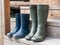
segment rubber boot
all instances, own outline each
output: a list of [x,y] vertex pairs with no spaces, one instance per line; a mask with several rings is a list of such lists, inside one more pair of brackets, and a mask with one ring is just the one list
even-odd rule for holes
[[21,27],[18,32],[13,35],[13,38],[16,39],[24,38],[28,33],[29,35],[30,30],[29,29],[29,14],[21,14]]
[[12,38],[13,35],[18,31],[19,31],[21,24],[20,17],[20,13],[16,13],[15,15],[16,19],[16,25],[14,29],[15,30],[13,30],[9,33],[7,35],[8,38]]
[[47,25],[46,21],[47,23],[48,12],[49,6],[47,5],[37,5],[37,16],[38,22],[37,31],[35,35],[33,36],[31,40],[35,42],[39,42],[43,41],[46,37],[46,23]]
[[32,21],[32,26],[29,34],[25,37],[27,40],[31,40],[31,39],[34,35],[37,29],[37,5],[30,5],[30,13]]

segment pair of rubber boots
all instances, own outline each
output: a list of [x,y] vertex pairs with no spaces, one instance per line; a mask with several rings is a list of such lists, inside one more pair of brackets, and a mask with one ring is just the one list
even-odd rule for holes
[[18,39],[23,38],[30,32],[29,27],[29,14],[23,14],[17,13],[15,14],[16,20],[16,24],[15,29],[8,33],[7,36],[8,38],[12,38],[13,36],[14,39]]
[[30,5],[30,13],[32,20],[32,25],[30,33],[25,37],[27,40],[31,40],[35,42],[39,42],[43,41],[46,37],[46,26],[48,14],[49,6],[47,5]]

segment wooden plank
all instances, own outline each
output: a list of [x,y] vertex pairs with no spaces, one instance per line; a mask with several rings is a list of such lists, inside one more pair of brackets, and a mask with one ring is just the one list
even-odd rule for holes
[[48,1],[42,0],[37,0],[39,1],[35,0],[30,0],[30,2],[17,1],[10,1],[10,6],[12,7],[16,7],[16,8],[20,6],[27,6],[33,4],[31,5],[36,4],[40,4],[44,3],[43,5],[45,5],[45,3],[48,5],[51,7],[48,9],[53,10],[59,10],[60,8],[59,4],[60,6],[60,1],[58,0],[48,0],[50,1],[46,0]]
[[[49,10],[60,10],[60,6],[54,5],[50,7],[49,6]],[[25,10],[29,10],[30,7],[28,6],[20,6],[20,8]]]
[[60,20],[60,10],[49,10],[48,19],[51,19]]
[[49,6],[49,10],[60,10],[60,6],[54,5],[50,7]]
[[[6,43],[5,45],[13,45],[11,44],[18,45],[59,45],[60,43],[60,39],[59,39],[48,37],[43,41],[41,42],[37,42],[29,41],[25,39],[13,40],[12,41],[8,39],[6,38],[8,37],[5,37],[5,41],[8,41],[4,43]],[[8,42],[9,43],[7,43],[7,42]],[[54,43],[53,44],[53,42],[54,42]]]
[[5,14],[5,34],[7,34],[10,30],[10,0],[4,0],[4,4]]
[[17,1],[10,1],[10,6],[13,7],[25,6],[28,6],[29,4],[29,2]]
[[30,14],[29,6],[20,6],[21,13]]
[[[23,44],[23,45],[49,45],[49,44],[52,45],[53,44],[53,45],[56,45],[55,43],[56,43],[56,41],[59,42],[59,43],[57,43],[59,45],[60,44],[60,40],[58,38],[60,38],[60,21],[59,20],[58,21],[57,20],[48,20],[47,24],[48,23],[48,29],[49,29],[48,31],[49,31],[48,34],[50,37],[48,37],[44,41],[35,43],[37,42],[29,41],[23,38],[23,39],[15,40],[12,38],[12,40],[9,39],[7,37],[5,37],[5,43],[6,45],[12,45],[12,42],[14,45],[18,45],[21,44],[21,45]],[[13,27],[15,24],[12,24]],[[51,37],[55,37],[53,39]],[[54,43],[53,43],[53,40],[54,40]],[[14,21],[13,23],[15,23]],[[57,39],[59,40],[57,41]],[[58,24],[58,25],[57,25]],[[58,29],[58,30],[57,30]],[[55,40],[56,39],[56,40]]]
[[23,10],[29,10],[31,8],[28,6],[20,6],[20,9]]
[[60,38],[60,20],[55,20],[57,19],[53,20],[55,19],[48,19],[47,22],[47,33],[48,31],[47,35],[50,37],[56,38]]
[[30,0],[30,4],[36,4],[34,5],[39,4],[48,5],[52,6],[53,5],[60,5],[60,0],[37,0],[39,1],[35,0]]
[[0,45],[4,45],[4,41],[3,43],[4,39],[4,35],[5,27],[4,22],[5,24],[4,19],[4,0],[0,0]]

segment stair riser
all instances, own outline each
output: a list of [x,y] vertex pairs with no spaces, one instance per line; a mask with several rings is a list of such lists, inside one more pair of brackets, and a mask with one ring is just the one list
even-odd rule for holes
[[60,38],[60,27],[58,26],[47,26],[47,31],[48,31],[47,35],[51,37],[58,38]]

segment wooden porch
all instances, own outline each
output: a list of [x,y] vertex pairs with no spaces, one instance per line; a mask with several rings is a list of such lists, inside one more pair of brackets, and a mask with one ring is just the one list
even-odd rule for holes
[[[18,1],[16,2],[16,1],[15,2],[10,2],[9,0],[3,0],[4,2],[1,1],[2,3],[1,4],[4,5],[4,7],[3,6],[0,7],[2,8],[2,13],[0,14],[0,19],[2,17],[1,23],[4,25],[0,26],[1,27],[1,30],[5,31],[5,34],[7,34],[8,32],[10,32],[11,29],[10,29],[10,25],[11,23],[10,23],[10,6],[13,6],[13,7],[20,8],[22,6],[24,7],[24,6],[29,6],[30,4],[33,4],[33,3],[36,4],[36,3],[40,3],[40,0],[37,1],[37,0],[35,0],[35,1],[34,0],[31,0],[29,2],[19,2]],[[4,38],[4,45],[13,45],[14,44],[14,45],[59,45],[60,44],[60,39],[59,38],[60,38],[60,36],[58,34],[60,34],[60,31],[57,32],[55,32],[53,30],[54,34],[51,33],[51,35],[50,36],[53,36],[54,35],[54,36],[59,36],[59,38],[57,39],[56,38],[52,38],[50,37],[45,40],[46,40],[40,43],[35,43],[30,41],[26,41],[25,39],[22,39],[18,41],[17,42],[14,40],[12,41],[8,39],[6,37]],[[59,20],[60,20],[60,1],[59,0],[54,0],[52,1],[52,0],[49,0],[47,3],[45,2],[45,4],[47,4],[50,5],[50,8],[49,8],[49,16],[48,17],[49,19],[55,19],[56,20],[57,19],[58,21],[57,21],[58,23],[55,23],[54,26],[56,26],[58,24],[58,26],[59,27],[58,30],[60,29],[60,25],[59,24],[60,24]],[[25,10],[23,10],[23,7],[21,11],[22,13],[29,13],[29,8],[24,8]],[[55,29],[55,27],[53,29],[51,29],[52,30]],[[57,35],[54,35],[56,33]],[[17,4],[17,2],[19,3]],[[51,3],[49,4],[49,2]],[[3,2],[4,4],[2,4]],[[51,25],[51,23],[49,23]],[[54,22],[52,23],[53,24]],[[2,20],[4,20],[2,21]],[[52,22],[50,21],[50,22]],[[34,2],[33,1],[34,1]],[[41,1],[42,2],[42,1]],[[53,3],[54,2],[54,3]],[[2,7],[3,7],[3,8]],[[0,9],[1,10],[1,9]],[[27,11],[26,11],[27,10]],[[15,24],[14,24],[15,25]],[[55,24],[56,24],[56,25]],[[3,28],[4,27],[4,28]],[[57,29],[57,28],[56,28]],[[57,31],[57,30],[56,30]],[[3,34],[3,33],[2,33]],[[2,39],[3,40],[3,39]],[[23,43],[24,42],[24,43]],[[54,42],[54,43],[53,43]]]
[[[10,30],[10,7],[13,7],[20,8],[22,5],[23,7],[28,6],[33,3],[36,4],[36,3],[39,4],[39,3],[44,4],[44,3],[49,5],[50,6],[49,10],[49,14],[48,18],[52,19],[56,19],[54,18],[58,19],[60,17],[59,13],[60,15],[60,8],[59,4],[60,6],[60,1],[58,0],[48,0],[50,1],[47,0],[46,2],[43,0],[44,1],[39,0],[41,1],[37,0],[39,1],[35,0],[31,0],[28,2],[16,1],[12,1],[6,0],[5,3],[5,34],[7,34]],[[29,9],[25,8],[25,11],[23,8],[21,12],[23,13],[27,12],[25,13],[29,13]],[[6,23],[7,23],[7,24],[6,25]],[[7,27],[7,28],[6,29],[6,27]]]
[[[28,41],[25,39],[13,40],[15,39],[8,39],[5,35],[4,40],[4,45],[14,45],[12,44],[17,45],[60,45],[60,36],[57,34],[60,34],[60,31],[57,31],[60,29],[60,27],[59,23],[60,23],[59,19],[57,22],[57,20],[53,21],[54,20],[48,20],[47,23],[48,21],[48,26],[50,29],[49,30],[50,34],[48,33],[49,36],[42,42],[38,42]],[[10,25],[11,28],[9,29],[13,30],[15,26],[15,20],[16,22],[15,18],[10,18],[10,22],[11,26]],[[57,33],[56,34],[56,35],[53,34]],[[55,29],[59,29],[57,30],[56,30]],[[56,28],[58,27],[59,27],[59,28]],[[58,25],[57,24],[58,22]],[[53,27],[52,28],[52,26],[53,26]],[[52,32],[52,30],[53,30],[53,31]]]
[[19,41],[17,40],[10,40],[6,38],[5,37],[4,44],[5,45],[60,45],[60,39],[53,38],[49,37],[48,37],[42,42],[36,42],[28,41],[24,39],[20,39]]

